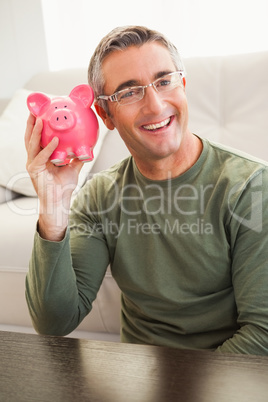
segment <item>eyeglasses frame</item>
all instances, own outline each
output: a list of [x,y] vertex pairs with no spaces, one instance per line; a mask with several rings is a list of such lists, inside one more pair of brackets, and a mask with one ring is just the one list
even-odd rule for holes
[[[155,85],[156,82],[160,80],[164,77],[168,75],[173,75],[179,73],[181,77],[182,83],[184,77],[185,79],[185,75],[184,70],[177,70],[177,71],[166,74],[165,74],[161,77],[157,78],[156,80],[149,84],[144,86],[140,85],[141,86],[133,86],[116,92],[111,95],[100,95],[97,97],[97,101],[100,100],[104,100],[112,102],[117,102],[122,105],[127,105],[138,102],[140,100],[143,99],[145,93],[145,89],[149,87],[154,87],[155,91],[159,93]],[[117,96],[124,91],[132,89],[133,88],[142,88],[143,92],[143,97],[138,100],[130,103],[122,104],[118,101]],[[169,90],[171,90],[177,87],[174,87]]]

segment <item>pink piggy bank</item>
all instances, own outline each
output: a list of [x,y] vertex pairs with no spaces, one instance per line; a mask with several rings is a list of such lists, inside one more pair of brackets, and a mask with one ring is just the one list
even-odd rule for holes
[[41,138],[41,146],[45,147],[56,135],[59,139],[59,144],[56,149],[51,155],[50,159],[55,165],[60,166],[68,164],[72,158],[77,158],[83,162],[90,161],[94,158],[93,154],[93,150],[98,138],[99,127],[97,118],[91,107],[94,97],[92,88],[88,85],[83,84],[75,87],[71,92],[68,97],[58,97],[51,99],[44,94],[36,92],[29,95],[27,99],[27,104],[28,108],[33,115],[42,119],[43,123],[43,128]]

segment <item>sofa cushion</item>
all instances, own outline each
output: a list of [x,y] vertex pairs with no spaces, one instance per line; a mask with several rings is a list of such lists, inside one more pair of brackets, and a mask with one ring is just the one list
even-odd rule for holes
[[0,186],[0,204],[2,204],[11,200],[18,197],[18,194],[4,187]]

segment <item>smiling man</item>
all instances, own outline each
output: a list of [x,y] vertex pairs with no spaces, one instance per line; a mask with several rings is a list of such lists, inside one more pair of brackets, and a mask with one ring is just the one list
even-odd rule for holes
[[[105,83],[104,92],[110,94],[119,93],[119,102],[108,97],[99,96],[99,99],[111,100],[108,113],[96,104],[96,108],[109,129],[117,128],[131,153],[141,173],[148,177],[158,180],[166,179],[168,173],[175,177],[187,170],[199,157],[202,147],[201,141],[188,130],[188,107],[184,88],[183,71],[176,72],[177,68],[171,58],[168,49],[158,42],[150,42],[140,46],[131,46],[124,51],[115,51],[108,55],[102,63],[102,72]],[[129,87],[147,86],[140,91],[129,92]],[[156,80],[158,81],[157,85],[148,86]],[[131,103],[136,96],[139,101]]]
[[108,265],[122,292],[121,305],[121,338],[123,342],[163,345],[180,348],[203,349],[235,353],[268,354],[268,299],[266,295],[268,280],[268,211],[266,207],[268,196],[267,165],[235,151],[210,142],[191,133],[188,127],[188,108],[185,88],[186,82],[183,64],[174,45],[158,32],[143,27],[132,26],[115,29],[101,41],[91,59],[89,67],[89,83],[94,89],[96,110],[110,130],[117,129],[132,155],[90,180],[80,191],[69,212],[72,192],[77,183],[81,162],[74,160],[69,166],[59,168],[49,163],[49,157],[57,145],[57,138],[44,149],[40,150],[41,121],[29,116],[25,138],[28,155],[27,167],[40,201],[40,214],[26,286],[26,296],[33,323],[39,333],[64,335],[75,329],[91,309]]

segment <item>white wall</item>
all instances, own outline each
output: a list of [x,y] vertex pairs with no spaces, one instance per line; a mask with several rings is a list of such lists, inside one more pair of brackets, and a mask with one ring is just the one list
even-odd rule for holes
[[240,0],[105,0],[98,1],[84,0],[0,0],[0,98],[10,97],[16,89],[22,86],[35,73],[46,70],[87,66],[91,55],[100,39],[114,27],[120,25],[137,24],[146,25],[165,33],[176,45],[184,57],[208,55],[218,55],[268,50],[268,26],[267,22],[268,8],[268,0],[256,0],[252,1]]
[[91,55],[100,39],[114,27],[131,24],[145,25],[165,33],[176,45],[184,57],[194,56],[217,55],[252,52],[262,50],[268,50],[268,26],[267,22],[268,10],[268,0],[162,0],[103,0],[99,1],[83,0],[42,0],[44,15],[45,30],[47,37],[48,58],[50,69],[58,69],[66,67],[87,66]]
[[48,62],[41,3],[41,0],[0,0],[0,53],[1,57],[0,68],[0,98],[7,98],[12,96],[16,89],[22,87],[27,80],[34,74],[44,70],[48,70]]

